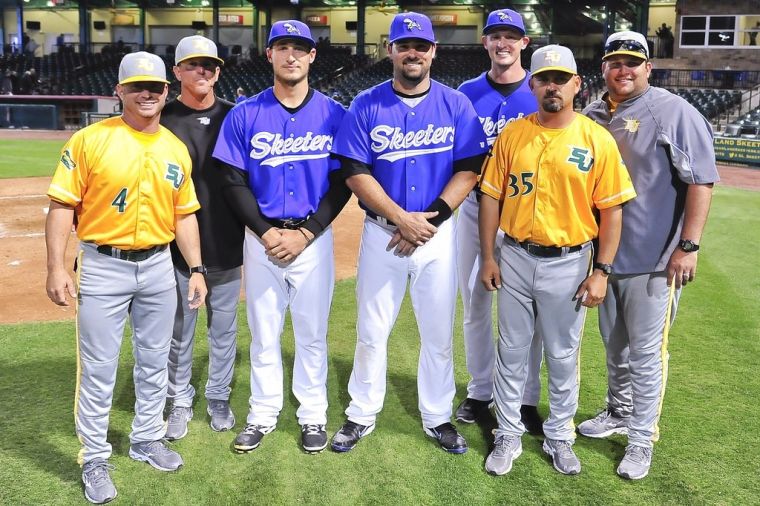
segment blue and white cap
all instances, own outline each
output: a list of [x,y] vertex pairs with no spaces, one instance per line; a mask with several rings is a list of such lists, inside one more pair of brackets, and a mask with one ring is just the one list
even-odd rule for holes
[[423,14],[412,12],[398,13],[392,21],[390,27],[389,42],[394,43],[400,40],[413,38],[427,41],[434,44],[436,43],[435,37],[431,20]]
[[309,44],[312,48],[316,46],[308,26],[303,22],[296,20],[282,20],[274,23],[271,29],[267,45],[269,48],[278,40],[287,38],[301,40]]
[[508,28],[516,30],[524,36],[526,32],[523,20],[519,13],[510,9],[499,9],[490,13],[483,31],[483,35],[485,35],[491,31]]

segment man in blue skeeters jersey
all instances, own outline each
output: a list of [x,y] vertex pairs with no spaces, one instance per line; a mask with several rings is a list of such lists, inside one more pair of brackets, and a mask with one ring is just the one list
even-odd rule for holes
[[[478,278],[480,263],[480,246],[478,229],[479,191],[474,189],[461,205],[457,219],[457,266],[464,313],[463,329],[467,368],[471,378],[468,384],[467,396],[456,409],[456,420],[466,423],[474,423],[486,413],[493,396],[493,378],[496,359],[492,319],[492,293],[485,290]],[[537,102],[529,87],[530,75],[521,66],[521,52],[529,43],[522,18],[519,13],[509,9],[499,9],[490,13],[483,31],[482,41],[491,61],[491,68],[479,76],[463,83],[459,88],[471,101],[479,117],[490,146],[503,128],[510,122],[537,111]],[[540,336],[535,336],[529,357],[528,372],[521,411],[522,422],[531,434],[542,434],[542,422],[536,407],[540,397],[540,369],[542,357],[542,345]],[[496,240],[497,248],[501,241]]]
[[333,438],[332,449],[341,452],[350,451],[359,440],[374,430],[376,417],[382,408],[386,388],[387,340],[399,311],[408,280],[421,341],[418,371],[418,397],[424,431],[450,453],[465,453],[467,443],[450,422],[455,388],[453,370],[452,337],[457,285],[455,254],[455,220],[449,218],[475,184],[487,149],[486,140],[472,104],[464,95],[430,79],[429,70],[436,51],[436,43],[430,19],[419,13],[401,13],[394,17],[390,28],[388,52],[393,65],[393,78],[362,93],[355,98],[337,135],[333,151],[340,157],[349,188],[356,194],[367,213],[363,230],[357,272],[358,335],[353,368],[348,387],[351,401],[346,411],[347,421]]
[[302,430],[302,446],[308,452],[318,452],[326,448],[327,372],[327,326],[334,285],[333,235],[330,225],[350,197],[337,161],[330,157],[333,139],[345,114],[345,108],[308,86],[308,71],[316,56],[315,44],[308,27],[299,21],[287,20],[273,23],[266,52],[274,70],[274,86],[236,106],[225,119],[214,153],[224,163],[228,182],[225,193],[231,205],[246,227],[244,266],[248,321],[251,333],[251,396],[246,428],[235,438],[234,447],[238,452],[248,452],[258,447],[263,437],[274,429],[283,404],[283,374],[280,341],[286,310],[290,307],[295,339],[295,354],[292,390],[300,405],[296,413]]

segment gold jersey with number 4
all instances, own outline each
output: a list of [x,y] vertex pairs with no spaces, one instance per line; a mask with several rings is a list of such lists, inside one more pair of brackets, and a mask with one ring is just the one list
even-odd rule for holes
[[545,246],[575,246],[596,238],[599,231],[594,209],[606,209],[623,203],[637,196],[614,139],[607,130],[585,117],[577,114],[569,126],[562,129],[552,129],[541,126],[535,113],[507,125],[497,139],[487,162],[480,184],[482,192],[501,202],[500,228],[509,236],[521,242],[528,241]]
[[186,146],[166,128],[161,127],[157,133],[149,134],[139,132],[129,127],[119,116],[98,122],[75,133],[65,145],[48,192],[51,199],[76,208],[77,218],[77,234],[80,240],[130,250],[138,250],[169,243],[174,239],[175,215],[190,214],[200,208],[191,178],[191,161]]

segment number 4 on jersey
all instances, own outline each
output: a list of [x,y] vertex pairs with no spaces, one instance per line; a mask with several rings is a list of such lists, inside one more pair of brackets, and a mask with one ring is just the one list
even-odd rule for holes
[[127,200],[127,188],[122,188],[113,201],[111,205],[117,208],[118,213],[124,213],[127,203],[126,198]]

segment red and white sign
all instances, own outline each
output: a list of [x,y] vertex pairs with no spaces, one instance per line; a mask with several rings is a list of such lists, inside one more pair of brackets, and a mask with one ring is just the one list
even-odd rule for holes
[[457,14],[434,14],[429,16],[433,25],[438,25],[436,26],[445,25],[457,25]]
[[241,15],[219,14],[218,20],[220,25],[243,25],[243,16]]
[[321,15],[309,15],[311,16],[306,16],[304,20],[305,24],[313,26],[324,26],[328,25],[328,20],[327,16]]

